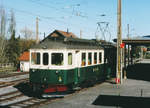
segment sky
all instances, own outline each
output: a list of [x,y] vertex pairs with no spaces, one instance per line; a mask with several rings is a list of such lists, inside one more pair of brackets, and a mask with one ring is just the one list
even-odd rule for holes
[[[117,0],[0,0],[0,5],[2,5],[5,9],[8,17],[10,14],[10,10],[13,10],[15,14],[17,35],[19,35],[21,30],[26,27],[30,29],[35,32],[36,28],[36,17],[40,18],[39,19],[39,34],[41,39],[43,39],[44,35],[44,31],[46,35],[47,35],[54,31],[55,29],[60,30],[67,31],[67,29],[71,32],[72,32],[79,37],[80,37],[80,31],[82,31],[82,38],[90,39],[94,39],[96,35],[99,39],[104,39],[104,34],[106,40],[109,41],[117,37]],[[131,25],[130,26],[130,37],[148,35],[150,34],[150,13],[149,15],[150,8],[149,3],[150,5],[150,0],[122,0],[122,37],[126,39],[127,33],[127,24]]]

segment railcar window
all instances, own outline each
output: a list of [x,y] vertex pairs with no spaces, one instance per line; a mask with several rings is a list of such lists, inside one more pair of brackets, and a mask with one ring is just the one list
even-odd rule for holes
[[97,53],[95,51],[94,56],[94,64],[97,64]]
[[102,53],[100,51],[99,56],[99,63],[103,62],[102,61]]
[[88,53],[88,65],[91,65],[92,63],[92,53]]
[[83,62],[81,62],[82,64],[80,65],[85,66],[86,64],[86,53],[82,53],[81,61]]
[[31,52],[31,62],[34,66],[35,64],[38,65],[40,64],[40,53],[33,52],[32,54]]
[[68,65],[72,65],[72,53],[68,53]]
[[43,53],[43,65],[48,65],[49,61],[49,57],[48,53]]
[[52,53],[52,65],[63,65],[63,53]]

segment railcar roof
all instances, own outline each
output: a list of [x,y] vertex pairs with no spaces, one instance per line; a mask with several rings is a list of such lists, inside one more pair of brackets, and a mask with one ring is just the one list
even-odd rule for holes
[[[58,32],[57,37],[50,36],[53,35],[53,33],[51,33],[51,35],[50,35],[43,40],[38,44],[32,47],[31,49],[103,49],[103,47],[95,40],[82,39],[75,37],[76,38],[72,37],[64,36],[62,37]],[[57,33],[56,31],[53,32]]]
[[48,39],[32,47],[31,49],[103,49],[96,41],[92,40],[77,39],[73,40],[75,39],[70,39],[66,38],[68,39],[65,38],[64,40],[54,40]]

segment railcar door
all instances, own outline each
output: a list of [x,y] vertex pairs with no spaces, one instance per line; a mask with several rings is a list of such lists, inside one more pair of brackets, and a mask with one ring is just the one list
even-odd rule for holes
[[75,57],[77,58],[75,60],[76,64],[75,62],[76,66],[76,75],[75,82],[77,82],[78,84],[80,76],[80,72],[81,60],[80,51],[76,51],[76,53]]

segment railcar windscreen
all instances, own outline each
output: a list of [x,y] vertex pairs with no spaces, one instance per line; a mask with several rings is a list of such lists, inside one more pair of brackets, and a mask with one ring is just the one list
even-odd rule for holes
[[34,52],[32,53],[31,54],[31,63],[34,65],[39,65],[40,63],[40,53]]
[[43,53],[43,65],[48,65],[49,63],[49,57],[48,53]]
[[63,53],[52,53],[52,62],[51,60],[52,65],[63,65],[64,64],[64,60]]

